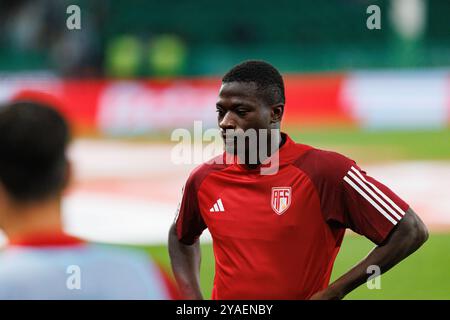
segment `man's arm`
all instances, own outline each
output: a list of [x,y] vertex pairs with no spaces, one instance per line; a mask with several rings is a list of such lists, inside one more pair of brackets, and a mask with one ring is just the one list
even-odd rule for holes
[[200,271],[201,253],[198,239],[193,245],[186,245],[180,242],[178,239],[176,231],[176,225],[174,224],[170,227],[168,244],[169,252],[173,272],[179,287],[180,293],[184,299],[197,300],[202,300],[203,298],[200,288]]
[[325,289],[314,294],[310,299],[340,299],[362,284],[365,283],[368,277],[367,272],[367,268],[372,265],[378,266],[383,274],[419,248],[428,238],[428,232],[426,226],[412,209],[409,209],[391,233],[384,243],[374,248],[369,255],[349,271],[343,275]]

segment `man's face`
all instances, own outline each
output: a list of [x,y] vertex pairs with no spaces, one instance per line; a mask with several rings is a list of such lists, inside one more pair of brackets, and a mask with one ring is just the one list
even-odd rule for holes
[[[236,130],[241,133],[248,132],[249,129],[254,129],[257,133],[262,129],[266,129],[269,136],[272,125],[272,113],[271,108],[259,94],[255,83],[237,82],[223,83],[219,93],[218,99],[216,106],[218,117],[218,123],[221,130],[227,151],[232,150],[236,155],[236,134],[232,136],[229,134],[232,130]],[[249,148],[253,148],[256,153],[258,149],[259,143],[251,143],[245,142],[245,151],[248,155]]]

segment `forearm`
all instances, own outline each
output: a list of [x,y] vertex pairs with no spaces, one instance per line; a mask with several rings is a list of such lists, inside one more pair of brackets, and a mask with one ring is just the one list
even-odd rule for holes
[[373,249],[366,258],[365,258],[349,271],[339,278],[328,287],[331,291],[336,292],[337,298],[341,298],[362,284],[366,282],[370,274],[367,273],[368,267],[373,265],[379,267],[381,273],[384,273],[404,259],[415,251],[426,241],[428,234],[425,227],[421,221],[411,209],[393,232],[383,244],[378,246]]
[[406,244],[404,245],[395,247],[392,251],[389,245],[375,247],[366,258],[365,258],[350,270],[339,278],[329,286],[331,290],[336,292],[336,296],[340,299],[368,280],[369,275],[367,269],[371,266],[375,266],[379,267],[381,273],[384,273],[412,253],[411,246]]
[[200,279],[199,274],[200,270],[201,254],[198,241],[192,245],[188,246],[181,243],[176,236],[175,229],[171,228],[169,232],[169,253],[173,272],[183,298],[196,300],[203,299],[200,287]]

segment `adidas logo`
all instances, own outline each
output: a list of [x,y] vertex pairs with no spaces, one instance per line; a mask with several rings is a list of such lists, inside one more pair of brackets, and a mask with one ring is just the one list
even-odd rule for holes
[[214,205],[210,210],[210,212],[224,212],[225,210],[221,199],[219,198]]

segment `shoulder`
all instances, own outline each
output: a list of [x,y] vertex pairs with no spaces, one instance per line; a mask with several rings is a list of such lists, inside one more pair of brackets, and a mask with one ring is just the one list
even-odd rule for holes
[[96,267],[108,266],[116,271],[120,270],[125,271],[125,270],[132,271],[136,273],[146,274],[154,268],[154,261],[144,252],[138,249],[129,247],[118,247],[97,243],[91,243],[87,245],[83,255],[85,263]]
[[94,256],[103,257],[101,258],[119,259],[124,256],[129,256],[127,257],[133,258],[137,260],[147,261],[148,257],[145,253],[140,250],[136,248],[128,247],[119,247],[101,243],[94,242],[90,242],[86,244],[84,251],[86,253],[90,252]]
[[314,182],[329,181],[338,181],[342,179],[355,162],[351,159],[337,152],[314,148],[310,148],[292,164],[309,176]]
[[186,182],[185,187],[189,187],[191,189],[198,189],[203,181],[211,174],[215,172],[219,172],[226,169],[230,165],[227,165],[225,159],[225,155],[223,154],[213,158],[206,162],[198,166],[192,170]]

